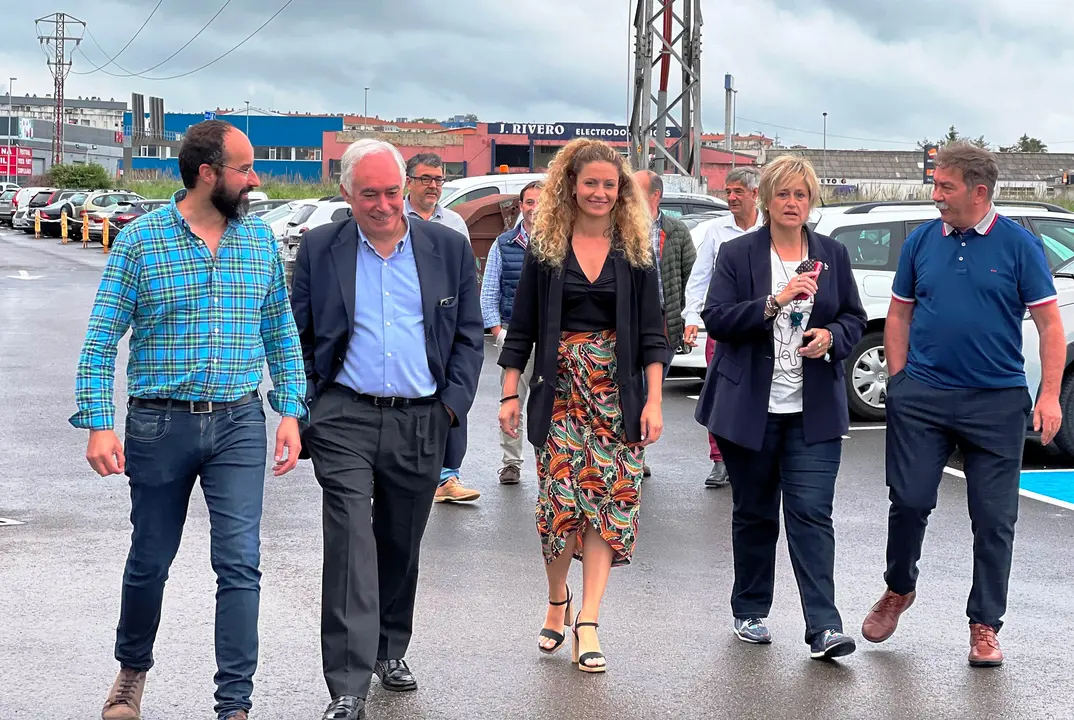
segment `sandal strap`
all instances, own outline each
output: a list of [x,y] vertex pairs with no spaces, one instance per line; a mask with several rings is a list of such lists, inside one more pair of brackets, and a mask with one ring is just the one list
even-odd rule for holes
[[552,606],[561,606],[569,604],[572,600],[572,597],[569,586],[566,587],[567,593],[567,598],[563,601],[555,602],[549,599],[548,603]]
[[[606,659],[604,653],[591,651],[584,653],[579,657],[578,662],[581,664],[585,665],[587,660]],[[591,667],[597,667],[596,665]]]
[[596,622],[585,622],[575,621],[575,627],[599,627],[599,624]]
[[550,639],[557,643],[562,643],[565,639],[564,635],[558,632],[544,628],[540,631],[539,636],[545,638]]

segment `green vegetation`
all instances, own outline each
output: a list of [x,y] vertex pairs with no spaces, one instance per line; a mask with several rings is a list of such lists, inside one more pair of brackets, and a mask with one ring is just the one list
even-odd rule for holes
[[[267,194],[270,199],[307,199],[338,195],[339,187],[337,183],[313,183],[297,178],[291,178],[270,176],[261,179],[262,183],[258,190]],[[117,184],[148,199],[168,199],[183,186],[178,178],[163,176],[150,179],[122,179]]]
[[107,189],[112,186],[113,180],[108,171],[99,164],[92,163],[90,164],[62,164],[52,166],[46,174],[47,184],[54,187],[85,189],[90,190]]

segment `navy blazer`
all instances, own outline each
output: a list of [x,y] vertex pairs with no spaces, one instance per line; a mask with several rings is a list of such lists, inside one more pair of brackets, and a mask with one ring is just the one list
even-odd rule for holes
[[[483,327],[472,248],[463,235],[447,227],[408,217],[422,299],[428,365],[437,385],[437,396],[456,415],[455,424],[468,413],[474,399],[484,357]],[[357,262],[359,235],[356,222],[350,218],[305,232],[295,260],[291,302],[302,347],[307,381],[307,403],[320,394],[340,373],[354,328]]]
[[[717,436],[754,451],[760,451],[767,421],[774,362],[773,321],[764,317],[765,302],[772,290],[771,233],[768,225],[721,245],[702,316],[708,334],[717,342],[695,413],[695,419]],[[809,256],[824,263],[807,328],[825,327],[833,334],[827,360],[803,358],[803,413],[805,442],[816,443],[841,437],[849,427],[844,362],[859,341],[868,320],[860,300],[847,248],[833,239],[807,229]]]

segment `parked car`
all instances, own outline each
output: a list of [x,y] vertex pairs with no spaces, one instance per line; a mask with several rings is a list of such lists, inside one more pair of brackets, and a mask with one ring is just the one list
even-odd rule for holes
[[13,200],[18,191],[14,189],[9,189],[0,194],[0,223],[4,223],[11,224],[14,211]]
[[[86,200],[84,207],[87,213],[86,217],[89,223],[89,235],[103,237],[103,231],[104,223],[109,221],[115,215],[122,212],[126,212],[133,203],[143,201],[147,199],[132,192],[124,190],[105,190],[91,193]],[[114,237],[110,224],[110,237]]]
[[542,180],[546,177],[546,173],[504,173],[472,177],[458,178],[444,183],[440,203],[443,207],[452,208],[457,205],[491,195],[502,194],[512,194],[517,195],[529,183],[536,180]]
[[60,237],[62,233],[61,226],[61,218],[65,211],[68,217],[68,233],[72,234],[81,227],[80,214],[82,206],[90,192],[85,190],[62,190],[53,194],[50,203],[40,209],[42,234],[54,237]]
[[260,216],[278,207],[288,204],[291,201],[280,199],[274,200],[258,200],[250,202],[248,213],[253,216]]
[[701,194],[683,193],[667,191],[663,195],[660,205],[661,213],[677,218],[688,215],[707,212],[720,211],[730,211],[727,202],[717,197]]
[[29,194],[25,203],[21,202],[13,218],[13,227],[20,229],[27,233],[35,233],[35,214],[36,210],[43,208],[51,203],[61,190],[57,188],[40,188]]
[[30,199],[38,192],[48,188],[32,186],[19,189],[12,200],[12,217],[11,222],[13,227],[18,228],[23,227],[22,223],[25,216],[25,208]]
[[299,208],[287,223],[285,233],[285,243],[296,248],[303,233],[318,226],[339,221],[352,216],[350,206],[344,201],[317,201],[319,202],[306,204]]
[[[852,412],[861,419],[876,421],[884,419],[887,381],[887,368],[883,345],[883,333],[897,263],[904,239],[917,227],[939,217],[939,212],[931,201],[905,202],[851,203],[819,208],[813,214],[810,224],[817,232],[830,236],[848,248],[860,296],[868,318],[866,331],[846,362],[848,401]],[[1043,202],[999,201],[996,206],[999,213],[1021,224],[1041,239],[1050,268],[1054,271],[1074,259],[1074,214],[1061,207]]]
[[152,200],[144,200],[133,202],[128,206],[110,217],[110,221],[112,225],[111,230],[116,234],[132,221],[147,213],[169,204],[171,199],[154,199]]
[[283,239],[285,230],[288,222],[295,213],[298,208],[305,203],[302,201],[290,201],[259,216],[271,229],[274,237],[279,241]]

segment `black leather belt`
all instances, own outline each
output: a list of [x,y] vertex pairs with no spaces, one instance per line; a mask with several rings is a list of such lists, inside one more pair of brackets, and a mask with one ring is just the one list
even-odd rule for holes
[[440,400],[435,396],[428,396],[416,398],[412,398],[389,396],[378,396],[357,392],[348,386],[333,382],[333,387],[346,393],[354,398],[378,407],[406,408],[413,406],[432,404]]
[[171,410],[196,414],[208,414],[214,412],[242,406],[258,400],[259,396],[257,391],[251,391],[237,400],[224,402],[177,400],[165,398],[143,398],[131,397],[128,401],[128,407],[135,407],[151,409]]

